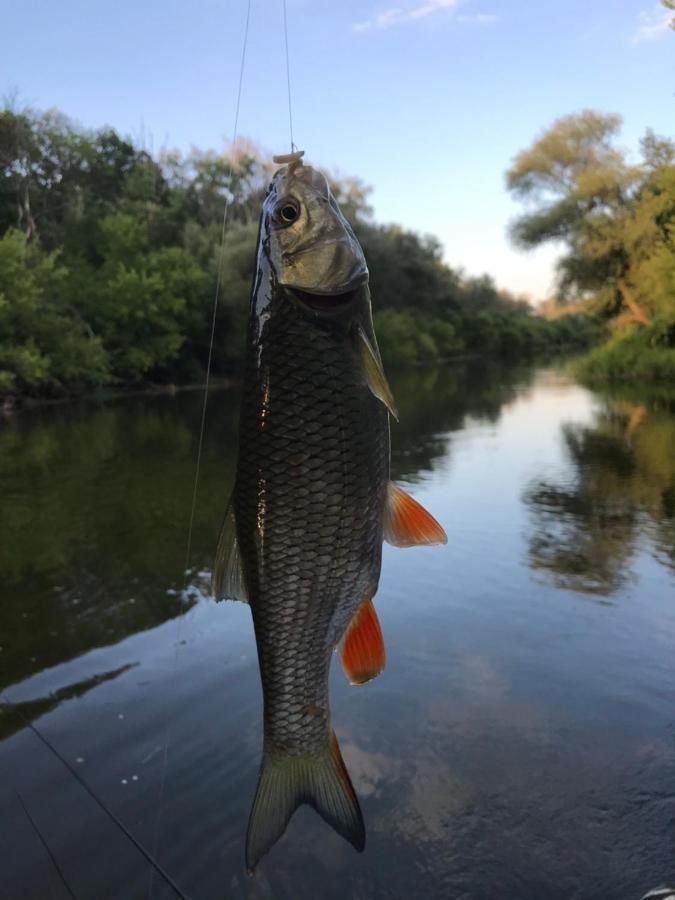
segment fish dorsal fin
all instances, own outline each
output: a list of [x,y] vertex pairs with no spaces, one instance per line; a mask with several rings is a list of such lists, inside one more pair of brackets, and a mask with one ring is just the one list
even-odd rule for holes
[[362,328],[358,327],[356,331],[357,347],[362,363],[366,382],[373,395],[379,399],[387,408],[393,417],[398,421],[398,413],[392,393],[385,376],[379,356],[373,348]]
[[388,486],[385,510],[384,531],[384,538],[391,544],[398,547],[406,547],[427,544],[447,544],[447,536],[443,528],[429,512],[418,502],[393,482],[389,482]]
[[361,685],[375,677],[384,669],[386,656],[382,634],[379,622],[372,600],[368,598],[358,609],[349,625],[341,643],[341,660],[344,671],[351,684]]
[[216,600],[230,599],[248,602],[247,594],[237,536],[233,502],[230,500],[221,530],[219,538],[213,570],[211,586],[212,593]]

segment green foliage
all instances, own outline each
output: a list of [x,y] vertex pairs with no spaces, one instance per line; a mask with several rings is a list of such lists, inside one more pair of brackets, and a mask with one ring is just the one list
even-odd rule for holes
[[622,381],[641,380],[667,383],[671,384],[675,383],[675,321],[664,319],[654,321],[651,326],[638,332],[633,331],[615,335],[607,342],[591,351],[577,362],[574,367],[576,373],[581,379],[593,384],[606,381]]
[[377,226],[357,220],[355,230],[364,250],[371,273],[371,293],[385,307],[395,309],[413,309],[417,311],[440,313],[445,309],[457,306],[462,288],[460,276],[442,262],[442,248],[437,239],[429,235],[422,237],[396,226]]
[[[675,317],[675,142],[648,131],[641,143],[641,165],[630,165],[624,153],[612,145],[621,123],[620,117],[586,111],[559,119],[528,149],[518,155],[507,175],[507,185],[517,197],[534,205],[513,223],[512,234],[516,243],[528,249],[550,241],[564,242],[565,251],[559,262],[559,289],[561,302],[571,299],[586,306],[591,315],[610,322],[617,335],[607,347],[593,353],[582,366],[587,374],[595,368],[599,378],[636,376],[663,378],[671,369],[667,351]],[[632,328],[646,329],[646,335],[631,337],[625,333]]]
[[439,357],[439,348],[426,327],[427,323],[422,318],[411,313],[394,310],[385,310],[375,315],[375,327],[381,354],[389,363],[404,364],[414,364],[437,361]]
[[[219,307],[212,364],[214,375],[226,376],[238,368],[243,350],[260,206],[274,165],[253,146],[240,143],[225,156],[195,151],[187,158],[168,152],[155,159],[110,128],[87,133],[60,113],[4,110],[0,112],[0,362],[0,392],[33,393],[74,391],[105,383],[181,382],[202,380],[209,352],[213,302],[218,284]],[[373,224],[367,189],[356,177],[330,177],[333,190],[362,243],[369,262],[380,343],[387,363],[430,363],[466,353],[495,353],[511,357],[565,344],[561,329],[532,314],[529,304],[498,290],[489,276],[467,277],[444,264],[440,242],[393,225]],[[227,202],[229,225],[221,248],[222,218]],[[663,151],[655,142],[652,155]]]
[[100,334],[116,376],[135,382],[154,369],[173,360],[183,344],[188,306],[198,303],[208,279],[187,250],[180,247],[168,247],[150,250],[143,224],[127,215],[108,216],[100,222],[101,239],[100,246],[105,260],[98,271],[98,278],[81,298],[81,306],[96,333]]
[[560,352],[587,349],[600,338],[600,330],[597,324],[585,315],[567,316],[551,322],[524,309],[517,312],[492,309],[479,312],[454,312],[443,318],[405,311],[387,310],[375,314],[375,326],[382,356],[390,364],[425,364],[447,360],[459,356],[496,356],[509,360],[528,359],[547,351]]
[[534,209],[522,215],[513,223],[512,232],[515,242],[526,249],[549,241],[564,241],[567,249],[560,262],[559,284],[561,295],[601,300],[599,308],[610,316],[626,308],[635,318],[646,317],[652,306],[650,295],[642,289],[639,269],[667,240],[669,225],[675,221],[675,143],[648,133],[642,143],[643,163],[638,166],[630,165],[622,152],[612,145],[621,123],[620,117],[585,111],[558,119],[529,149],[519,154],[507,174],[507,186],[518,198],[534,204]]
[[0,241],[0,389],[26,390],[39,388],[54,389],[64,385],[95,385],[104,382],[108,374],[106,357],[99,338],[93,335],[65,299],[68,271],[58,263],[57,253],[41,254],[27,242],[23,234],[11,228]]

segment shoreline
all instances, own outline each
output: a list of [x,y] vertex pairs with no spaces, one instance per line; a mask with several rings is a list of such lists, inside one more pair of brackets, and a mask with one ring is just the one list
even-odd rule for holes
[[[94,391],[85,391],[81,393],[71,393],[56,397],[38,397],[23,395],[10,395],[0,399],[0,418],[8,418],[18,413],[74,403],[94,401],[101,402],[123,398],[145,396],[173,396],[178,393],[205,389],[206,382],[193,382],[185,384],[150,384],[143,386],[115,389],[102,388]],[[227,378],[209,379],[209,390],[233,388],[241,379],[233,377]]]
[[[0,398],[0,420],[10,418],[18,413],[74,403],[95,401],[102,402],[130,397],[149,396],[172,396],[180,392],[203,390],[207,384],[202,381],[183,384],[162,384],[150,383],[143,385],[116,388],[112,387],[77,393],[65,393],[61,396],[34,396],[23,394],[10,394]],[[387,371],[398,372],[406,369],[419,370],[484,361],[488,363],[514,365],[536,363],[536,356],[518,360],[484,354],[479,352],[466,352],[428,362],[422,361],[402,363],[390,362],[386,367]],[[228,377],[210,378],[209,389],[231,389],[241,382],[241,375],[233,375]],[[570,348],[561,348],[554,351],[551,355],[557,357],[575,355]]]

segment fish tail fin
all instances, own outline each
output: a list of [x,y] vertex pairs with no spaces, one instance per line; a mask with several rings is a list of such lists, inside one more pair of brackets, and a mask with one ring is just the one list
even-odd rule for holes
[[283,834],[294,811],[304,803],[311,805],[327,823],[361,853],[365,845],[365,830],[359,803],[341,754],[336,735],[332,731],[327,745],[323,752],[303,755],[294,755],[265,751],[255,797],[250,815],[246,843],[246,867],[251,874],[259,861]]

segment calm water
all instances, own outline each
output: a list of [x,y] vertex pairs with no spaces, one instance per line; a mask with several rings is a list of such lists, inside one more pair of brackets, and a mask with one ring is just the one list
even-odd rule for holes
[[211,395],[188,590],[183,590],[186,535],[201,398],[198,392],[59,408],[20,416],[0,426],[0,688],[15,706],[0,708],[0,898],[68,898],[36,827],[80,900],[174,897],[137,851],[26,724],[31,721],[194,900],[217,898],[448,898],[452,900],[632,900],[675,873],[675,402],[668,395],[600,397],[549,371],[479,369],[413,373],[393,381],[402,421],[393,430],[393,474],[444,523],[450,540],[445,548],[385,549],[378,608],[388,649],[387,671],[364,688],[351,688],[335,665],[331,685],[334,724],[364,810],[368,832],[366,853],[358,855],[305,807],[251,880],[243,872],[243,842],[261,749],[261,699],[250,613],[242,603],[213,604],[205,594],[209,564],[234,471],[237,396],[220,390]]

